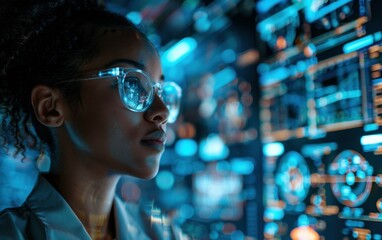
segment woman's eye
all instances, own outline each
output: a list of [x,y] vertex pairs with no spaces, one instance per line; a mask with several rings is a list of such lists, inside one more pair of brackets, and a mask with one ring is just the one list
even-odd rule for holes
[[127,77],[129,78],[125,79],[124,86],[126,89],[131,90],[142,90],[142,87],[138,78],[134,77]]

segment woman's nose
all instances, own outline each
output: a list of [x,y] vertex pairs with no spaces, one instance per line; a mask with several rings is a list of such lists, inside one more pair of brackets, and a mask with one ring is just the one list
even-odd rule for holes
[[159,124],[163,124],[167,122],[169,115],[169,111],[167,107],[161,98],[156,94],[155,93],[154,98],[152,103],[149,107],[145,112],[144,117],[145,115],[146,120],[153,122],[155,122]]

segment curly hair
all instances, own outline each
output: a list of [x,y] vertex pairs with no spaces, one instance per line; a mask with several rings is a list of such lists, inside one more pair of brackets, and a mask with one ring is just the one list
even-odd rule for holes
[[0,8],[0,113],[2,145],[14,144],[18,153],[24,154],[27,147],[39,150],[46,143],[53,152],[53,143],[50,131],[36,120],[30,100],[32,88],[38,84],[44,84],[50,86],[56,86],[68,100],[71,105],[78,104],[80,100],[81,83],[77,82],[55,85],[60,80],[73,78],[77,73],[81,65],[90,60],[97,54],[97,43],[100,37],[105,33],[100,30],[102,26],[121,26],[131,28],[143,36],[145,35],[132,23],[124,17],[107,11],[94,0],[85,0],[81,1],[71,0],[39,0],[29,1],[1,1]]

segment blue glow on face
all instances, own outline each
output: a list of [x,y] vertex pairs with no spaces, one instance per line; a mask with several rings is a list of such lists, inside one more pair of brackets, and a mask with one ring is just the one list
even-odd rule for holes
[[177,141],[175,145],[175,151],[179,156],[186,157],[190,157],[196,154],[197,152],[198,146],[195,140],[191,139],[181,139]]
[[186,37],[175,44],[164,53],[164,60],[168,62],[173,64],[178,62],[188,55],[193,51],[194,51],[198,44],[196,40],[194,38],[190,37]]
[[368,46],[374,43],[374,40],[373,35],[369,35],[364,37],[348,43],[343,46],[343,52],[346,53],[350,53],[358,50]]
[[156,184],[158,187],[159,188],[163,190],[168,190],[172,188],[174,184],[175,180],[173,173],[170,172],[166,170],[163,170],[158,173],[155,179]]
[[220,137],[216,134],[210,134],[207,138],[201,141],[199,147],[199,157],[205,161],[209,161],[220,160],[227,158],[229,154],[229,150],[228,148]]
[[254,164],[251,160],[247,159],[233,159],[231,162],[231,170],[239,174],[246,175],[253,173],[254,169]]
[[135,11],[131,11],[133,12],[129,12],[126,16],[128,19],[136,25],[138,25],[142,22],[142,18],[140,13]]
[[284,146],[283,144],[279,142],[274,142],[276,143],[269,143],[264,145],[263,148],[263,154],[266,156],[270,157],[277,156],[281,156],[284,152]]

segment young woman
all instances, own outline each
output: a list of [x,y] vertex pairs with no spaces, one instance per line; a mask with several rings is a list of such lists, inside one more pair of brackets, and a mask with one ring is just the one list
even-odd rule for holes
[[148,180],[157,174],[160,159],[165,147],[167,121],[171,110],[176,112],[180,94],[178,87],[171,83],[165,83],[157,50],[137,27],[123,17],[107,12],[91,1],[58,0],[54,1],[29,1],[2,1],[0,7],[1,26],[0,31],[0,93],[2,121],[2,137],[4,144],[15,144],[20,154],[25,154],[25,148],[43,149],[44,144],[48,145],[52,162],[49,174],[40,176],[32,192],[21,207],[2,211],[0,215],[0,239],[167,239],[176,238],[174,233],[163,218],[154,222],[150,214],[146,215],[136,206],[127,205],[113,195],[121,173]]

